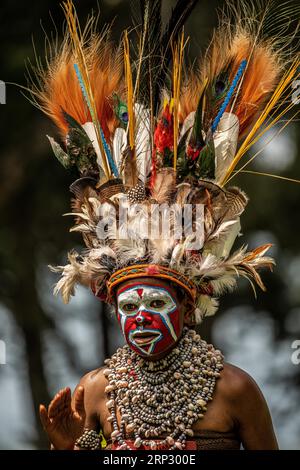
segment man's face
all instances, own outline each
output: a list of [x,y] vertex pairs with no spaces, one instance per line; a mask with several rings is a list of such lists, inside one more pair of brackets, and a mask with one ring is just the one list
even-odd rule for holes
[[130,348],[143,357],[151,357],[162,356],[170,351],[178,341],[181,335],[183,327],[183,316],[180,311],[180,305],[177,298],[175,290],[166,283],[162,281],[148,281],[142,280],[134,282],[129,282],[124,285],[117,291],[117,317],[126,340]]

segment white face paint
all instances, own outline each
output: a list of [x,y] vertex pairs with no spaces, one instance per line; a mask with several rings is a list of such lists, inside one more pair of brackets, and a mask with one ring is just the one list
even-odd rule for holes
[[171,293],[168,289],[163,287],[138,284],[127,288],[118,295],[118,318],[124,335],[130,347],[143,355],[158,354],[169,348],[171,344],[176,342],[180,334],[179,329],[179,314],[176,302]]

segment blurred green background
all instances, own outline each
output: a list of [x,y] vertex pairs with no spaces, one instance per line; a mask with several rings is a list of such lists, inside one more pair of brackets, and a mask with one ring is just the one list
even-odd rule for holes
[[[6,364],[0,365],[0,449],[47,448],[48,443],[39,423],[38,403],[47,403],[59,388],[69,385],[73,388],[84,373],[101,365],[105,357],[111,354],[123,341],[115,321],[89,291],[79,289],[76,298],[67,306],[51,295],[56,276],[49,272],[47,265],[64,264],[68,249],[82,246],[79,235],[67,233],[72,221],[60,215],[69,211],[70,195],[67,188],[72,181],[53,156],[45,134],[56,136],[55,126],[23,97],[19,88],[7,84],[7,103],[0,107],[1,136],[0,155],[0,339],[6,346]],[[215,318],[206,320],[200,330],[203,337],[223,350],[227,361],[241,367],[251,374],[261,387],[270,407],[281,448],[300,449],[300,366],[292,363],[292,343],[300,338],[300,276],[299,219],[300,185],[274,179],[250,175],[239,175],[233,182],[246,190],[251,202],[242,220],[244,237],[237,244],[249,243],[250,247],[267,242],[275,243],[272,251],[277,263],[273,274],[264,273],[263,277],[268,289],[266,293],[259,292],[256,300],[249,285],[241,281],[237,292],[222,299],[220,311]],[[43,28],[49,34],[53,29],[49,9],[59,31],[64,17],[58,0],[22,2],[15,0],[2,0],[0,6],[0,80],[25,85],[25,58],[33,59],[32,34],[38,51],[43,54],[44,37]],[[297,121],[267,147],[251,169],[300,179],[300,127]],[[200,49],[207,45],[217,17],[215,8],[221,6],[223,2],[214,0],[199,0],[199,4],[188,23],[186,30],[191,36],[190,55],[197,58]],[[121,30],[132,23],[128,0],[100,0],[101,24],[114,20],[113,34],[118,41]],[[78,15],[84,21],[91,8],[98,8],[95,0],[75,0]],[[165,0],[165,13],[173,3],[169,0]]]

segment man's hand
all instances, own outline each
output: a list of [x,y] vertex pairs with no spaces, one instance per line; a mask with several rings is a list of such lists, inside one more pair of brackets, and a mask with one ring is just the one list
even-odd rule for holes
[[74,394],[73,401],[74,405],[72,407],[71,398],[71,390],[68,388],[63,389],[57,393],[47,409],[44,405],[40,405],[40,416],[43,427],[47,434],[55,450],[73,450],[75,445],[75,441],[81,436],[84,430],[86,415],[84,404],[84,388],[79,385]]

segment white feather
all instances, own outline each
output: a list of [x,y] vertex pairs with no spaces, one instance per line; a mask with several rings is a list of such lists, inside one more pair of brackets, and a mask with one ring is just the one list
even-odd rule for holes
[[91,122],[86,122],[86,123],[82,125],[82,126],[90,139],[96,152],[98,165],[102,168],[103,168],[103,158],[107,158],[106,157],[102,155],[99,144],[97,138],[95,128],[93,123]]
[[192,131],[193,125],[194,125],[195,117],[196,112],[194,111],[187,116],[183,123],[182,128],[180,134],[180,139],[184,136],[187,131]]
[[229,292],[233,290],[236,286],[237,282],[236,278],[232,275],[226,274],[225,275],[218,278],[210,281],[210,285],[211,285],[213,289],[214,295],[219,296],[225,293],[225,292]]
[[114,135],[113,142],[113,154],[114,160],[119,171],[120,171],[122,162],[122,157],[123,153],[126,148],[127,144],[127,137],[126,132],[125,130],[121,128],[117,128]]
[[197,322],[201,322],[204,316],[213,316],[217,312],[219,305],[219,304],[218,300],[210,296],[201,294],[198,298],[197,301],[197,308],[198,308],[197,312],[198,314],[196,320]]
[[136,103],[135,106],[136,128],[136,148],[137,166],[139,177],[144,183],[151,170],[151,135],[150,114],[150,110],[144,107],[143,105]]
[[87,233],[95,231],[93,229],[93,228],[88,225],[84,224],[79,224],[81,225],[76,225],[69,230],[71,232],[78,232]]
[[120,266],[127,266],[128,260],[132,260],[138,264],[139,260],[143,258],[146,254],[147,248],[147,243],[145,240],[141,240],[119,239],[115,244],[115,249],[117,256],[118,262]]
[[101,258],[101,256],[105,255],[114,259],[116,258],[116,255],[114,251],[108,246],[104,246],[99,248],[90,250],[89,253],[89,258],[93,260],[97,260],[97,259]]
[[173,250],[170,262],[170,267],[173,268],[177,267],[180,263],[183,257],[184,253],[184,246],[182,243],[178,243]]
[[237,146],[239,133],[239,121],[236,115],[232,113],[224,113],[217,130],[214,135],[215,152],[216,164],[216,181],[220,182],[228,169],[236,153]]
[[241,228],[240,219],[238,218],[237,220],[233,221],[224,222],[219,228],[214,235],[213,239],[210,239],[204,246],[204,254],[210,253],[219,258],[227,258],[238,235],[239,235]]

